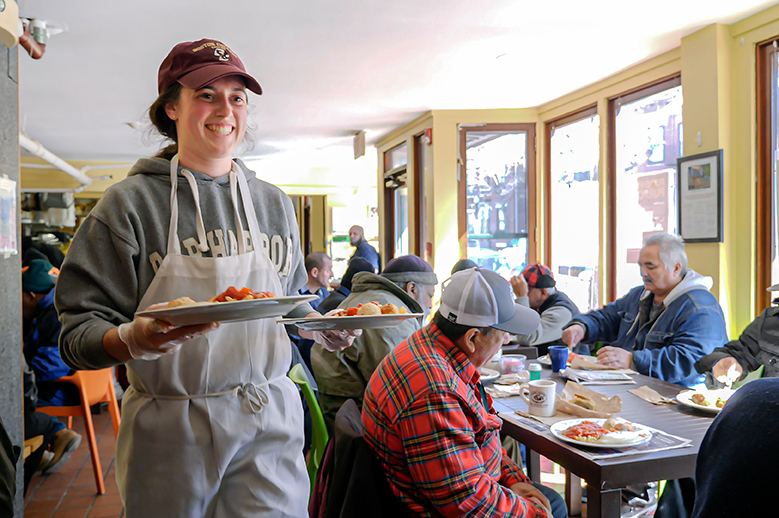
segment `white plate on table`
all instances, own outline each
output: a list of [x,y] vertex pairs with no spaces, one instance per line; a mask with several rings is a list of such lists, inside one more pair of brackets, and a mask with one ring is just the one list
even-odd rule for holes
[[636,446],[646,443],[652,438],[652,432],[642,425],[636,423],[632,423],[635,427],[635,432],[614,432],[604,435],[596,442],[583,441],[568,437],[562,433],[563,431],[584,421],[590,421],[602,426],[607,419],[601,418],[579,418],[555,422],[549,429],[555,437],[563,441],[581,446],[595,447],[600,448],[622,448]]
[[483,382],[492,381],[500,377],[500,373],[495,370],[483,367],[479,369],[480,375],[480,381]]
[[[538,363],[545,366],[551,367],[551,361],[548,355],[543,355],[537,358]],[[574,358],[578,357],[579,358],[584,358],[586,357],[573,353],[569,352],[567,361],[567,365],[570,366]],[[588,357],[594,361],[595,357]]]
[[[729,399],[735,392],[735,391],[728,389],[713,389],[711,390],[703,389],[697,390],[685,390],[676,395],[677,401],[683,405],[693,408],[705,411],[719,413],[721,408],[716,407],[716,402],[719,397],[725,400]],[[704,395],[710,404],[709,406],[694,403],[691,398],[696,392]]]
[[135,315],[159,319],[175,326],[181,326],[219,322],[235,322],[283,316],[299,305],[318,298],[314,295],[298,295],[287,297],[276,297],[224,302],[204,302],[171,308],[164,308],[137,312]]
[[419,318],[424,317],[423,313],[404,313],[400,314],[370,315],[364,315],[337,317],[333,316],[329,317],[295,318],[282,319],[278,320],[279,323],[296,325],[300,329],[308,331],[337,330],[362,329],[375,329],[395,327],[404,321],[413,318]]

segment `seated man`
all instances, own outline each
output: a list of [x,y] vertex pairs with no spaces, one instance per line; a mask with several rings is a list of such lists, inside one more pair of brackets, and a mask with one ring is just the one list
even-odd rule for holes
[[547,267],[537,263],[526,267],[519,276],[515,276],[510,281],[518,303],[536,310],[541,316],[540,327],[530,334],[517,336],[517,342],[524,346],[537,346],[539,355],[547,354],[550,345],[564,345],[562,338],[564,326],[580,313],[577,307],[566,294],[555,289],[556,283],[551,270]]
[[[401,342],[423,326],[422,318],[407,319],[394,328],[364,329],[362,335],[357,337],[351,347],[337,352],[326,351],[320,344],[315,344],[312,350],[313,371],[319,390],[320,402],[328,429],[332,430],[336,412],[347,399],[354,399],[360,406],[369,379],[382,359]],[[391,260],[381,275],[365,272],[355,274],[351,294],[340,304],[340,308],[354,307],[361,303],[376,302],[383,305],[390,303],[411,313],[429,313],[437,279],[430,265],[417,256],[407,255]]]
[[350,261],[347,269],[342,278],[339,286],[329,294],[327,298],[322,303],[317,306],[316,310],[323,315],[332,310],[337,308],[343,300],[351,294],[353,276],[362,271],[374,273],[375,269],[369,261],[360,257],[356,257]]
[[[332,260],[324,252],[312,252],[305,257],[305,266],[308,276],[306,284],[298,290],[300,295],[315,295],[319,298],[308,302],[314,310],[328,297],[329,293],[330,280],[333,276],[332,271]],[[311,348],[314,342],[312,340],[301,338],[288,330],[290,338],[297,347],[303,360],[310,371],[311,368]]]
[[751,323],[747,327],[738,339],[728,343],[700,359],[695,365],[698,372],[707,375],[707,385],[719,387],[725,384],[729,385],[744,378],[747,374],[764,366],[763,377],[779,377],[779,346],[779,307],[771,307],[766,309]]
[[691,517],[696,518],[729,517],[756,517],[775,516],[776,504],[770,496],[775,489],[775,479],[771,476],[779,460],[777,453],[775,431],[779,425],[779,414],[777,406],[779,399],[779,378],[756,380],[740,388],[729,400],[718,417],[713,422],[702,441],[696,464],[696,476],[697,484],[694,507]]
[[23,353],[27,362],[34,373],[37,383],[39,406],[65,406],[81,404],[78,390],[74,385],[48,382],[74,373],[61,359],[58,346],[61,326],[54,304],[55,276],[56,269],[47,261],[40,259],[34,259],[22,270],[22,305],[23,315],[30,323],[24,339]]
[[480,381],[479,369],[508,341],[509,334],[529,334],[539,325],[538,313],[514,303],[510,283],[494,272],[474,268],[455,273],[444,288],[440,308],[430,324],[412,335],[385,358],[371,378],[366,392],[362,415],[364,438],[381,462],[393,493],[417,516],[501,516],[524,517],[563,517],[567,515],[563,499],[551,489],[535,486],[507,456],[500,442],[501,423]]
[[703,377],[695,370],[694,363],[727,341],[724,317],[718,301],[709,291],[713,281],[687,268],[687,258],[681,237],[659,232],[647,238],[639,255],[639,265],[644,285],[632,289],[623,297],[601,309],[574,317],[563,332],[562,339],[571,349],[581,341],[591,344],[601,341],[614,344],[598,349],[598,363],[619,368],[630,368],[642,374],[689,387],[700,382]]

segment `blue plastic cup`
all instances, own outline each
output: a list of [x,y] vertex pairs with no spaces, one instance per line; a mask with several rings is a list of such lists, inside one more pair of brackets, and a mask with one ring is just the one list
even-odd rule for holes
[[568,346],[550,346],[548,350],[548,355],[551,362],[553,372],[557,374],[560,370],[564,370],[567,366],[567,362],[569,351]]

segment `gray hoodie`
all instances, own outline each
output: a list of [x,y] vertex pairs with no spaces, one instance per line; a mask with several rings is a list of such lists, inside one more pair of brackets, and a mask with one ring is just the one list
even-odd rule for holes
[[[166,253],[170,218],[170,161],[162,158],[140,159],[124,180],[106,190],[105,194],[78,229],[62,267],[55,296],[55,304],[63,325],[60,341],[61,357],[73,369],[100,369],[120,363],[104,351],[101,340],[108,330],[131,320]],[[261,232],[259,245],[266,250],[278,273],[284,293],[278,295],[297,295],[297,290],[307,281],[295,213],[291,201],[280,189],[257,178],[240,160],[236,160],[246,175]],[[192,170],[196,181],[209,249],[203,256],[228,256],[237,254],[236,227],[228,174],[215,179]],[[197,248],[196,211],[192,189],[179,171],[178,190],[179,221],[178,230],[183,255],[202,254]],[[290,313],[289,317],[300,317],[312,311],[310,305],[304,303]],[[245,215],[239,198],[243,223],[246,229]]]

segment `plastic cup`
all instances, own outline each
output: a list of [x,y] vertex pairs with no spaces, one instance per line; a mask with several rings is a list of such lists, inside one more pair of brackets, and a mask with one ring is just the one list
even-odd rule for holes
[[525,366],[526,356],[522,355],[504,355],[500,360],[501,371],[503,374],[518,373],[525,370]]
[[552,365],[552,371],[556,374],[567,367],[567,362],[569,351],[568,346],[550,346],[548,350],[548,355]]

